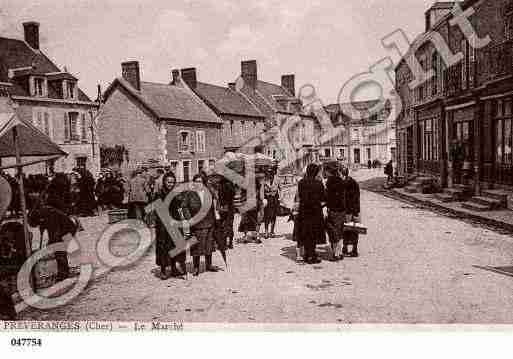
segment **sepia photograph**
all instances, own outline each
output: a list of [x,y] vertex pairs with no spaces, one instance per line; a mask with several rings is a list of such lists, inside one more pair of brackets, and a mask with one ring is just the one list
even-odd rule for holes
[[513,108],[513,0],[434,1],[430,0],[262,0],[258,1],[212,0],[0,0],[0,334],[8,333],[9,347],[42,346],[40,336],[28,337],[22,332],[101,332],[265,331],[288,332],[332,332],[385,328],[410,331],[426,329],[513,330]]

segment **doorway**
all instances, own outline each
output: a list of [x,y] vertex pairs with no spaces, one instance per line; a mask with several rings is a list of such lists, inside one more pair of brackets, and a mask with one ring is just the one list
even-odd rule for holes
[[359,164],[361,163],[360,160],[360,150],[359,148],[355,148],[354,151],[354,162],[355,164]]

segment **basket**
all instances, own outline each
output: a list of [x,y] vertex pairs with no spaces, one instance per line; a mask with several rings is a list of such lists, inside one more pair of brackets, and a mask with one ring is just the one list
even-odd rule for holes
[[124,209],[116,209],[112,210],[109,210],[108,212],[109,220],[109,224],[113,224],[119,222],[128,218],[128,210]]

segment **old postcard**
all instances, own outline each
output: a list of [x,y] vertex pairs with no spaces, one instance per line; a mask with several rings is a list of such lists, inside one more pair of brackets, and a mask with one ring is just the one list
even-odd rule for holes
[[468,0],[453,2],[382,0],[337,1],[133,0],[1,0],[0,13],[0,332],[9,334],[9,346],[41,346],[39,337],[22,337],[22,332],[115,332],[140,333],[198,331],[317,331],[459,329],[506,329],[513,323],[513,81],[513,0]]

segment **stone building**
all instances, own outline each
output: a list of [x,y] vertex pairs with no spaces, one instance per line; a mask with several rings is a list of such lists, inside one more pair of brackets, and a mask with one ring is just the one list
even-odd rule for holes
[[[398,118],[399,167],[402,173],[417,174],[424,178],[433,178],[445,192],[438,197],[444,200],[470,200],[462,205],[470,209],[483,210],[504,206],[513,188],[512,124],[513,62],[512,42],[513,38],[513,0],[466,0],[457,4],[464,11],[472,7],[472,15],[468,18],[477,36],[466,36],[457,23],[450,23],[454,16],[451,10],[455,3],[437,3],[426,12],[426,28],[424,33],[419,35],[409,52],[396,68],[396,90],[404,104],[413,101],[413,116],[407,112],[408,106],[403,106],[403,112]],[[407,70],[410,55],[416,57],[424,72],[432,68],[435,76],[411,88],[410,83],[420,74]],[[434,36],[442,39],[452,54],[460,54],[460,61],[448,64],[440,45],[433,41]],[[482,40],[486,43],[485,47],[476,45]],[[436,11],[436,15],[429,15]]]
[[168,83],[157,83],[141,81],[140,64],[136,61],[122,63],[122,77],[116,78],[104,93],[104,103],[98,119],[101,146],[124,146],[128,152],[128,159],[122,164],[128,170],[151,160],[171,167],[178,180],[187,182],[204,167],[213,163],[223,155],[222,130],[223,121],[193,92],[181,78],[180,70],[174,70]]
[[[265,141],[265,148],[266,154],[280,161],[280,166],[283,171],[297,171],[302,169],[308,164],[316,160],[315,141],[315,128],[317,120],[314,116],[304,111],[302,101],[296,96],[295,81],[295,74],[282,75],[280,85],[260,80],[258,75],[257,64],[255,60],[241,61],[241,73],[235,82],[235,90],[240,93],[254,105],[265,117],[266,122]],[[291,121],[295,124],[289,128],[286,124]],[[282,132],[286,127],[286,137]],[[288,141],[287,145],[284,140]]]
[[95,175],[99,172],[100,160],[98,144],[96,137],[94,120],[98,110],[98,103],[91,101],[88,97],[78,86],[78,79],[65,69],[60,69],[53,61],[48,58],[40,47],[39,23],[35,22],[23,22],[24,32],[24,39],[16,39],[0,37],[0,90],[3,94],[11,97],[17,112],[22,119],[31,123],[58,145],[69,156],[57,160],[28,167],[25,171],[29,173],[45,173],[52,169],[58,172],[69,172],[75,167],[84,166]]
[[265,129],[265,122],[266,118],[242,93],[237,91],[234,83],[229,83],[227,87],[210,84],[198,81],[195,67],[180,70],[183,81],[223,120],[222,133],[222,140],[224,151],[240,152],[251,152],[251,149],[247,146],[251,139],[261,134]]
[[383,106],[379,106],[378,100],[369,101],[355,101],[351,103],[334,104],[326,106],[326,111],[330,116],[334,128],[338,129],[343,127],[339,134],[326,143],[319,145],[320,160],[339,160],[352,165],[367,165],[368,160],[372,162],[376,160],[383,164],[392,159],[395,161],[396,144],[395,135],[395,115],[391,100],[385,101]]

